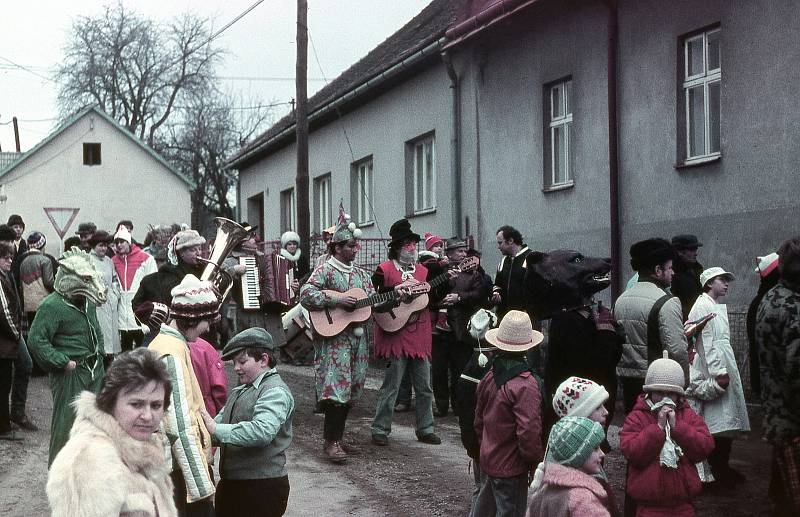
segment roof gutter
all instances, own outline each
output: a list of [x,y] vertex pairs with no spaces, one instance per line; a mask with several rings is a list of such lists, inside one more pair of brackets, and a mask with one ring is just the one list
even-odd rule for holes
[[[392,66],[354,89],[309,113],[309,124],[334,110],[370,91],[412,66],[416,65],[425,58],[439,53],[444,45],[446,38],[442,37]],[[239,164],[247,161],[252,157],[273,144],[295,133],[295,124],[293,123],[277,134],[248,151],[244,154],[232,160],[225,165],[226,168],[234,168]]]
[[446,36],[448,43],[444,46],[444,50],[450,49],[458,45],[502,21],[514,15],[518,12],[538,2],[538,0],[497,0],[497,2],[475,15],[453,27],[446,32]]

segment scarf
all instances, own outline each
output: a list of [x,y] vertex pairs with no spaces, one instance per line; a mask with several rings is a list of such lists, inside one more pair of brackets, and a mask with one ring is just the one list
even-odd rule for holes
[[497,388],[499,389],[506,383],[523,372],[531,369],[527,363],[524,354],[507,354],[500,351],[495,356],[492,365],[492,369],[494,373],[494,380]]
[[[683,454],[681,447],[673,442],[670,435],[671,427],[668,420],[665,426],[666,439],[660,454],[660,465],[667,468],[678,469],[678,461]],[[662,407],[667,406],[676,407],[676,403],[669,397],[665,397],[655,404],[649,397],[645,399],[652,412],[658,413]]]
[[281,249],[279,253],[281,256],[292,262],[297,262],[301,255],[301,250],[299,247],[293,255],[284,248]]
[[405,281],[413,279],[416,268],[416,264],[405,265],[401,264],[398,260],[394,259],[392,261],[397,270],[401,273],[401,280],[405,282]]
[[[331,256],[328,261],[333,267],[346,274],[350,274],[353,272],[354,268],[353,264],[349,264],[349,265],[337,260],[335,257]],[[299,249],[298,252],[299,254]]]

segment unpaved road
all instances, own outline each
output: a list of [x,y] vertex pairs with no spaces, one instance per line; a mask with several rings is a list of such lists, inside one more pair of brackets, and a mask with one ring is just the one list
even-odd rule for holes
[[[366,394],[351,412],[344,440],[359,446],[362,451],[343,466],[331,465],[324,460],[322,453],[322,416],[312,414],[314,395],[311,368],[280,365],[279,370],[293,391],[297,404],[294,422],[294,442],[287,455],[291,489],[287,516],[321,515],[386,516],[460,516],[468,513],[472,481],[468,459],[460,444],[457,420],[451,416],[436,420],[437,431],[444,441],[440,446],[425,445],[415,440],[412,413],[396,414],[389,447],[377,447],[371,444],[369,427],[375,406],[375,399],[382,375],[379,369],[370,367]],[[52,403],[46,377],[36,377],[31,380],[29,399],[29,414],[42,429],[35,433],[25,433],[25,442],[0,442],[0,516],[29,517],[49,515],[45,492],[49,422]],[[749,482],[739,487],[702,495],[696,504],[698,516],[727,517],[746,517],[768,515],[769,448],[755,436],[748,440],[735,442],[732,465],[747,475]],[[621,506],[623,493],[624,462],[616,448],[606,458],[607,471]],[[611,425],[609,440],[614,448],[618,445],[618,426]]]

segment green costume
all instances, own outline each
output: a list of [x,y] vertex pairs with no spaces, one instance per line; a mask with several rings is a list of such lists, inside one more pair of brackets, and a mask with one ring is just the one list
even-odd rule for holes
[[[99,273],[94,269],[88,254],[74,248],[62,257],[55,282],[55,292],[47,296],[40,305],[29,332],[28,343],[31,353],[40,365],[50,373],[50,385],[53,398],[53,409],[49,455],[50,465],[67,440],[76,415],[71,403],[84,389],[98,393],[105,370],[103,364],[103,340],[96,314],[96,303],[104,303],[106,299],[106,289],[100,282]],[[64,369],[70,361],[75,361],[77,367],[69,372]]]

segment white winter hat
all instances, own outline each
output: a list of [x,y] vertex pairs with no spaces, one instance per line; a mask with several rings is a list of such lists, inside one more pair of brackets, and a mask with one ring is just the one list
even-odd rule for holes
[[123,240],[129,243],[132,243],[132,237],[129,231],[126,227],[121,225],[117,231],[114,236],[114,241],[119,240]]
[[285,231],[281,236],[281,248],[285,247],[289,242],[294,242],[300,245],[300,237],[296,232],[292,231]]
[[609,399],[609,395],[606,389],[601,385],[591,380],[573,376],[562,382],[557,389],[552,401],[553,408],[560,419],[566,416],[581,417],[589,417],[593,411],[603,404]]
[[652,362],[647,371],[643,388],[644,392],[658,391],[676,393],[683,396],[685,383],[683,370],[678,362],[668,358],[668,353],[665,349],[663,352],[663,357]]

